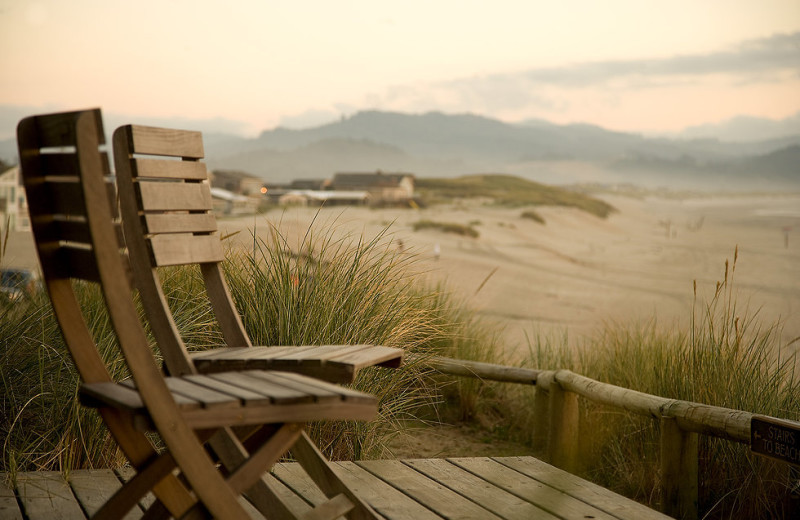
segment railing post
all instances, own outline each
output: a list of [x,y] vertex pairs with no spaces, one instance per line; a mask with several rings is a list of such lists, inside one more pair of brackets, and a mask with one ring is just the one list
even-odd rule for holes
[[681,430],[674,417],[662,417],[660,421],[660,448],[662,491],[662,511],[670,516],[687,520],[697,520],[698,486],[698,434]]
[[548,442],[549,450],[549,462],[554,465],[569,472],[574,473],[577,469],[579,433],[579,420],[578,395],[573,392],[565,391],[558,382],[558,373],[556,373],[553,382],[550,386],[550,397],[549,402],[550,414]]
[[553,379],[553,372],[544,372],[539,374],[536,384],[534,400],[534,418],[532,442],[532,446],[536,455],[546,455],[548,450],[548,446],[550,415],[549,408],[550,402],[550,389]]

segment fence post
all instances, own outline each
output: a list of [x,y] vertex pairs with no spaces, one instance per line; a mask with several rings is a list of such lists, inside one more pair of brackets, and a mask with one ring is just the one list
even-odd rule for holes
[[697,520],[698,486],[698,434],[681,430],[674,417],[662,417],[660,421],[660,448],[662,491],[662,511],[670,516],[687,520]]
[[556,372],[553,382],[550,386],[550,397],[549,402],[550,414],[548,442],[549,450],[549,462],[554,465],[569,472],[577,471],[579,432],[579,420],[578,395],[573,392],[565,391],[559,384]]
[[546,456],[548,449],[549,426],[550,418],[549,411],[550,389],[553,379],[553,372],[548,371],[539,374],[536,383],[534,401],[534,418],[532,442],[532,446],[536,454]]

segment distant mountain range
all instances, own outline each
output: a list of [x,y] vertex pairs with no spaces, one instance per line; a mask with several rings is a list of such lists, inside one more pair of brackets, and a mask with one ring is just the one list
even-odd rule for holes
[[511,173],[542,182],[564,184],[587,181],[606,183],[630,182],[636,184],[685,188],[753,189],[757,188],[800,189],[800,134],[761,141],[729,142],[711,139],[648,138],[638,134],[616,132],[589,125],[558,125],[542,121],[512,124],[473,115],[450,115],[430,113],[420,115],[367,111],[336,122],[304,130],[278,128],[264,132],[256,139],[232,139],[221,136],[208,136],[206,148],[209,165],[213,168],[233,168],[247,171],[274,182],[303,177],[328,177],[337,171],[356,170],[408,171],[424,177],[449,176],[473,173]]
[[[445,177],[474,173],[510,173],[536,181],[554,184],[572,184],[577,182],[624,183],[675,188],[736,189],[800,189],[800,116],[782,121],[778,132],[774,125],[762,133],[771,138],[760,140],[727,141],[709,137],[714,127],[688,129],[682,137],[654,138],[632,133],[617,132],[586,124],[558,125],[539,120],[518,124],[510,124],[474,115],[448,115],[434,112],[420,115],[373,111],[365,111],[329,124],[302,130],[276,128],[251,139],[223,134],[205,133],[206,156],[210,169],[241,169],[272,182],[284,182],[299,178],[326,178],[339,171],[405,171],[424,177]],[[756,128],[765,120],[733,121],[716,129],[723,135],[744,137],[746,128]],[[0,157],[14,157],[8,154],[6,142],[0,142]]]

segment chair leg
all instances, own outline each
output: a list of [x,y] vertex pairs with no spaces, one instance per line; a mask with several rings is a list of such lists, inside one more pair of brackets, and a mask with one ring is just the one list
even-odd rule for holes
[[322,491],[329,497],[334,497],[341,494],[347,497],[354,507],[347,516],[350,520],[374,520],[379,518],[373,509],[350,490],[334,472],[325,456],[319,450],[303,430],[291,451],[303,468]]
[[[125,455],[134,467],[139,468],[145,467],[151,459],[157,455],[152,445],[145,435],[131,428],[132,420],[131,413],[109,408],[99,408],[98,412]],[[179,516],[186,512],[196,501],[174,475],[167,475],[151,488],[154,493],[174,516]]]
[[235,469],[227,481],[235,492],[242,493],[254,483],[294,445],[302,433],[303,423],[287,423],[282,426],[273,436],[256,451],[252,453],[246,461]]
[[[269,481],[263,478],[259,478],[246,490],[245,494],[251,503],[266,517],[278,520],[295,520],[297,517],[279,497]],[[214,436],[210,441],[210,445],[228,472],[232,473],[242,464],[246,461],[249,455],[247,451],[230,428],[226,428]]]
[[153,460],[137,469],[137,474],[113,495],[94,515],[93,519],[102,520],[119,518],[136,506],[141,498],[154,487],[154,483],[158,483],[176,467],[175,461],[168,452],[157,457]]

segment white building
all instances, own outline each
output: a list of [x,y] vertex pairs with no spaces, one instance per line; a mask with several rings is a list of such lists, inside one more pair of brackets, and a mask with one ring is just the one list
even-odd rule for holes
[[9,229],[16,231],[31,231],[27,200],[24,188],[20,183],[20,176],[19,167],[13,167],[0,174],[0,226],[5,227],[5,223],[9,222]]

